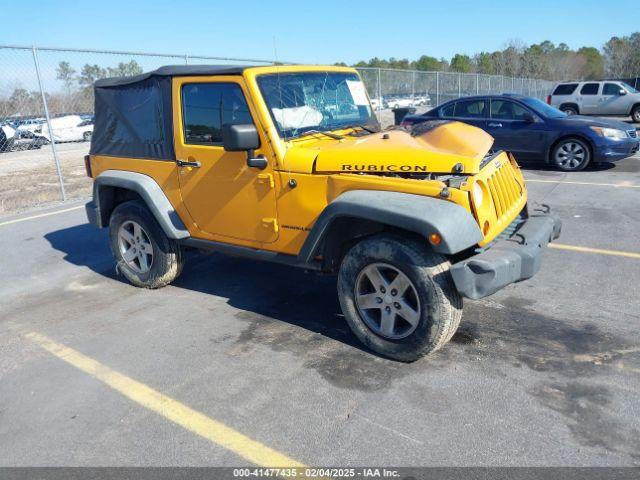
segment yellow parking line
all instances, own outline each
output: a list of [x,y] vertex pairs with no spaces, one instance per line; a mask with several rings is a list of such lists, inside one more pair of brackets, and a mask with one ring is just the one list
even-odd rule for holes
[[78,206],[72,207],[66,209],[34,215],[32,216],[15,219],[3,222],[0,222],[0,226],[8,225],[35,219],[49,216],[67,212],[77,210],[85,207],[83,204]]
[[136,403],[158,414],[180,426],[238,455],[254,464],[267,467],[304,467],[304,465],[275,450],[270,448],[215,420],[127,376],[120,373],[77,351],[56,342],[42,334],[30,332],[27,337],[55,356],[105,384]]
[[550,243],[549,248],[574,251],[578,252],[599,254],[617,256],[627,257],[629,258],[640,259],[640,253],[620,251],[616,250],[611,250],[594,248],[578,246],[569,245],[554,243]]
[[622,188],[640,188],[640,185],[635,185],[627,182],[615,183],[617,184],[607,183],[584,182],[568,181],[545,180],[539,179],[525,179],[526,183],[543,183],[566,184],[578,185],[597,186],[604,186]]

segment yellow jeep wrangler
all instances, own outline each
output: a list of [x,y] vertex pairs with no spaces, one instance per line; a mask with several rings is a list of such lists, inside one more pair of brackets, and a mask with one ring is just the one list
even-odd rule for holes
[[374,352],[399,360],[412,361],[441,347],[455,334],[462,314],[462,296],[477,299],[493,293],[511,283],[532,277],[539,268],[543,249],[560,233],[560,223],[546,207],[535,211],[527,207],[527,192],[522,174],[512,155],[504,152],[489,154],[494,139],[479,129],[457,122],[426,122],[410,132],[398,128],[381,131],[358,73],[352,68],[309,66],[197,66],[167,66],[135,77],[102,79],[95,83],[95,125],[89,155],[85,158],[88,174],[94,179],[93,200],[87,206],[88,219],[98,227],[107,227],[118,271],[136,287],[157,288],[168,284],[181,273],[184,248],[218,251],[251,259],[273,261],[320,272],[337,273],[337,289],[343,313],[355,335]]

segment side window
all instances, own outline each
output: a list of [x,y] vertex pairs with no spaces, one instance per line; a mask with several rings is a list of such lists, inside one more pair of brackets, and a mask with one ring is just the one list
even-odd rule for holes
[[529,111],[517,103],[507,100],[491,100],[491,118],[507,120],[524,120],[528,112]]
[[456,104],[452,102],[452,104],[446,106],[441,109],[441,116],[444,117],[453,117],[454,115],[454,109]]
[[573,94],[576,89],[578,85],[577,83],[572,83],[574,84],[562,84],[557,86],[553,93],[553,95],[569,95]]
[[580,94],[585,95],[598,95],[599,85],[598,83],[587,83],[585,84],[584,84],[580,91]]
[[222,126],[226,124],[248,124],[253,123],[243,92],[237,84],[229,83],[195,83],[182,85],[182,109],[185,144],[218,145],[222,143]]
[[603,95],[615,96],[619,96],[620,95],[620,91],[622,88],[621,86],[616,84],[610,83],[605,83],[603,87]]
[[467,100],[465,101],[460,101],[455,104],[454,115],[456,117],[474,118],[485,117],[486,100]]

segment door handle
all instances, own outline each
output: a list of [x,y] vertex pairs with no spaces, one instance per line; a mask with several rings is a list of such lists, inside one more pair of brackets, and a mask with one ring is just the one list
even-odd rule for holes
[[499,123],[491,122],[487,124],[489,125],[487,126],[492,127],[502,127],[502,123]]
[[182,160],[176,160],[177,165],[180,167],[188,167],[197,168],[201,167],[201,163],[199,161],[191,160],[186,161]]

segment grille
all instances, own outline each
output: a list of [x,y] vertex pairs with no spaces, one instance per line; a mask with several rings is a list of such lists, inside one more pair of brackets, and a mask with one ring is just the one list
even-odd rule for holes
[[634,130],[629,130],[628,133],[629,137],[633,138],[637,138],[638,135],[637,130],[633,129]]
[[517,182],[515,173],[513,167],[509,161],[505,161],[494,173],[492,176],[487,179],[487,184],[491,193],[497,219],[499,223],[503,221],[505,217],[509,217],[513,214],[512,209],[519,201],[523,194],[521,185]]

